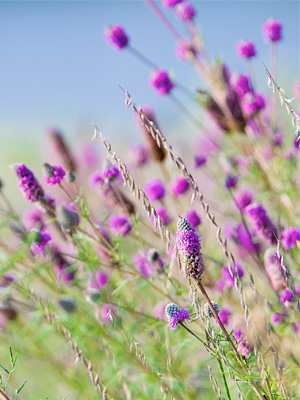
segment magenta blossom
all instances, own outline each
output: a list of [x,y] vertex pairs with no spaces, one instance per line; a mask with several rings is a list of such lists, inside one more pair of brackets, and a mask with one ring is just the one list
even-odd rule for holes
[[278,313],[273,313],[270,318],[270,322],[275,326],[279,326],[278,325],[283,322],[283,315]]
[[241,41],[237,43],[236,47],[238,55],[242,58],[251,58],[255,56],[256,54],[255,48],[253,42],[249,41]]
[[281,294],[280,297],[280,303],[284,306],[288,305],[288,303],[293,301],[294,299],[294,297],[291,291],[287,288],[285,288]]
[[104,273],[100,271],[97,271],[95,275],[91,275],[90,278],[90,286],[94,289],[98,289],[103,287],[107,284],[108,278],[107,274]]
[[244,75],[239,75],[238,77],[234,77],[231,81],[231,84],[235,91],[242,97],[248,93],[251,92],[251,86],[248,77]]
[[225,185],[227,189],[232,189],[237,185],[238,181],[238,176],[228,176],[225,180]]
[[154,269],[157,269],[162,270],[163,266],[163,262],[158,254],[157,259],[150,259],[150,258],[146,250],[141,251],[143,252],[139,252],[135,255],[134,260],[135,267],[140,271],[141,275],[147,278],[151,275],[153,277],[155,273]]
[[116,306],[112,304],[104,304],[101,309],[101,319],[104,323],[108,323],[112,322],[112,318],[116,315]]
[[44,191],[29,168],[27,168],[25,164],[21,163],[22,164],[16,164],[12,166],[14,170],[19,179],[19,183],[18,185],[26,199],[31,202],[37,202],[43,199],[45,195]]
[[123,28],[119,25],[115,25],[111,27],[104,33],[104,36],[113,46],[119,50],[120,50],[127,46],[129,41],[128,37],[125,32]]
[[196,14],[196,12],[193,6],[187,1],[183,1],[177,5],[175,9],[175,13],[178,18],[185,22],[191,21],[194,17]]
[[181,40],[177,43],[175,51],[177,57],[183,61],[186,62],[190,62],[194,59],[196,54],[196,50],[194,48],[192,41],[188,39],[185,39]]
[[260,94],[256,93],[248,93],[243,97],[242,102],[242,107],[243,111],[247,117],[248,117],[255,113],[256,112],[265,108],[265,103],[264,99]]
[[43,219],[43,214],[40,209],[35,208],[25,212],[24,217],[24,223],[27,230],[31,230],[32,229],[38,225],[38,229],[42,230],[44,226]]
[[165,314],[165,308],[167,305],[168,304],[167,301],[164,300],[157,303],[156,304],[153,310],[153,316],[158,319],[163,320],[164,320]]
[[150,80],[150,85],[154,88],[155,88],[159,96],[162,96],[169,93],[174,87],[174,85],[170,79],[168,74],[166,71],[159,69],[160,70],[156,70]]
[[170,8],[174,7],[182,1],[183,0],[162,0],[162,3],[165,8]]
[[43,179],[51,188],[51,186],[56,184],[60,184],[66,174],[65,172],[61,166],[57,166],[46,163],[44,163],[43,168],[43,172],[44,176]]
[[34,233],[34,238],[32,244],[31,243],[31,248],[32,252],[36,255],[40,255],[44,256],[45,252],[45,248],[48,243],[51,239],[51,235],[45,231],[39,231],[35,229],[34,229],[30,231]]
[[296,246],[297,246],[297,242],[300,241],[300,228],[295,227],[291,227],[286,229],[281,232],[282,239],[282,243],[283,247],[287,250]]
[[244,271],[241,265],[237,262],[235,264],[235,268],[233,265],[233,277],[231,274],[229,267],[225,266],[227,267],[222,268],[222,273],[224,281],[226,282],[230,289],[232,289],[234,285],[234,277],[237,271],[237,277],[238,275],[239,279],[242,279],[244,275]]
[[280,41],[282,37],[281,34],[282,26],[281,22],[273,20],[274,19],[269,19],[264,23],[262,28],[263,34],[264,37],[267,42],[275,42]]
[[132,227],[128,219],[127,215],[114,215],[110,218],[109,222],[111,229],[112,233],[117,236],[119,234],[124,237],[125,236],[132,230]]
[[148,153],[146,147],[142,145],[135,145],[130,148],[130,160],[131,164],[135,167],[140,167],[144,165],[148,162]]
[[276,227],[275,226],[269,217],[266,210],[261,204],[253,203],[246,207],[245,211],[247,215],[257,234],[267,242],[270,244],[277,244],[278,240],[277,241],[278,236]]
[[224,306],[219,310],[218,315],[222,323],[225,325],[228,323],[228,319],[232,313],[231,309],[227,306]]
[[251,204],[253,200],[253,196],[252,192],[251,192],[247,190],[243,191],[239,191],[236,195],[236,201],[238,205],[242,210],[246,208],[247,206]]
[[189,183],[187,179],[183,176],[179,176],[170,184],[170,188],[174,195],[175,196],[177,197],[185,193],[186,193],[189,188]]
[[189,222],[193,228],[195,228],[201,224],[201,219],[200,217],[194,209],[192,209],[186,214],[186,218]]
[[272,286],[275,291],[277,291],[280,289],[284,288],[286,286],[286,282],[283,269],[281,265],[280,260],[277,254],[276,248],[275,247],[271,247],[266,250],[264,256],[264,264],[266,272],[270,280]]
[[[166,226],[170,224],[172,222],[172,218],[171,217],[168,213],[167,209],[162,206],[158,206],[156,209],[157,215],[161,218],[162,224]],[[151,220],[153,227],[154,225],[154,218],[155,217],[151,216]]]
[[149,198],[150,202],[153,202],[157,200],[162,199],[165,197],[165,188],[161,180],[159,179],[156,179],[152,180],[145,185],[145,192],[146,194]]
[[174,303],[171,303],[167,305],[165,309],[165,313],[168,319],[168,324],[171,330],[175,330],[178,325],[179,322],[185,322],[185,321],[190,319],[189,309],[182,309]]

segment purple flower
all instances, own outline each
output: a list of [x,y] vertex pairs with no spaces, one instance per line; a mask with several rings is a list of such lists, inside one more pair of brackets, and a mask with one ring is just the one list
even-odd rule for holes
[[186,1],[182,1],[176,6],[175,11],[176,16],[180,19],[185,22],[187,22],[193,19],[196,14],[196,12],[194,8],[190,3]]
[[182,1],[183,0],[162,0],[162,3],[165,8],[169,8],[174,7]]
[[200,156],[195,156],[194,162],[194,166],[195,168],[199,168],[207,163],[207,157],[203,155],[198,155]]
[[[167,209],[162,206],[160,206],[156,208],[157,215],[160,216],[161,220],[163,225],[167,226],[168,225],[172,222],[172,218],[169,215]],[[151,220],[153,227],[154,225],[154,218],[155,217],[151,216]]]
[[236,194],[236,201],[238,205],[242,210],[246,208],[247,206],[251,204],[253,200],[253,195],[251,191],[245,190],[246,191],[241,191]]
[[234,271],[237,271],[237,276],[241,279],[242,279],[244,275],[244,271],[241,265],[237,262],[236,261],[235,268],[232,264],[233,270],[233,277],[231,274],[229,267],[226,267],[222,268],[222,274],[225,282],[226,282],[230,289],[232,289],[234,285],[234,277],[236,272]]
[[116,314],[116,306],[112,304],[104,304],[102,308],[101,309],[101,315],[100,313],[101,318],[104,323],[110,323],[112,322],[111,317],[114,317]]
[[284,138],[284,135],[283,134],[277,133],[277,135],[276,133],[272,139],[273,145],[277,147],[278,147],[282,146]]
[[250,92],[251,92],[251,88],[249,80],[247,76],[243,75],[239,75],[238,77],[233,78],[231,84],[234,90],[242,97],[246,94]]
[[31,202],[37,202],[43,199],[45,195],[44,191],[40,185],[37,181],[34,175],[31,170],[27,168],[25,164],[15,164],[13,167],[15,172],[19,179],[19,183],[18,185],[26,199]]
[[300,241],[300,228],[295,227],[291,227],[286,229],[281,232],[282,242],[283,247],[287,250],[296,246],[298,241]]
[[0,281],[0,288],[4,288],[9,286],[13,281],[14,283],[14,277],[10,275],[6,274],[7,275],[3,275]]
[[270,280],[272,286],[275,291],[277,291],[285,287],[286,285],[283,268],[282,267],[275,247],[273,248],[269,248],[265,251],[264,258],[264,264],[266,272]]
[[57,166],[48,164],[49,163],[44,163],[43,168],[43,173],[44,175],[43,180],[51,187],[52,185],[59,184],[63,179],[66,173],[65,172],[61,166]]
[[195,210],[190,210],[185,216],[186,218],[193,228],[195,228],[201,224],[201,219],[200,217]]
[[75,279],[75,271],[71,269],[71,264],[59,253],[57,249],[53,248],[52,249],[52,255],[53,269],[58,279],[59,279],[64,283],[66,284]]
[[236,227],[236,231],[238,242],[238,244],[246,248],[249,253],[252,254],[260,251],[261,247],[261,243],[255,243],[253,239],[253,235],[249,234],[244,224],[242,223]]
[[244,356],[245,357],[249,357],[250,353],[251,353],[249,348],[249,344],[248,344],[247,340],[244,339],[240,341],[237,348],[238,352]]
[[256,112],[264,108],[265,106],[265,102],[263,98],[260,94],[256,93],[253,96],[253,93],[248,93],[243,97],[242,102],[242,108],[245,115],[249,117],[250,116]]
[[146,194],[149,198],[150,202],[153,202],[157,200],[162,199],[165,197],[165,188],[161,180],[159,179],[156,179],[152,180],[145,185],[145,192]]
[[287,288],[285,288],[281,294],[280,297],[280,303],[284,306],[286,302],[290,302],[293,301],[294,296],[293,295],[291,291]]
[[249,41],[239,41],[236,46],[237,51],[238,55],[242,58],[247,58],[247,59],[255,56],[256,54],[255,48],[253,42]]
[[124,237],[125,236],[132,230],[132,227],[126,215],[114,215],[110,218],[109,222],[112,232],[114,235],[118,236],[119,234]]
[[228,323],[228,319],[229,317],[232,313],[231,309],[227,306],[223,306],[219,311],[218,315],[222,323],[225,325]]
[[91,183],[94,188],[98,182],[102,182],[107,183],[111,182],[118,178],[120,175],[119,169],[111,165],[105,167],[101,170],[93,173],[90,178]]
[[282,314],[277,313],[273,313],[270,318],[270,322],[275,326],[279,326],[278,325],[283,322],[283,318]]
[[241,338],[242,340],[243,334],[241,329],[238,329],[233,332],[233,337],[237,340],[235,341],[240,342]]
[[171,303],[167,305],[165,309],[165,313],[168,319],[168,324],[171,330],[175,330],[178,325],[178,322],[185,322],[185,321],[190,319],[189,309],[182,309],[174,303]]
[[186,62],[190,62],[195,58],[196,52],[196,51],[191,40],[187,39],[182,39],[184,40],[181,40],[177,43],[175,51],[177,57],[183,61]]
[[274,19],[269,19],[264,23],[262,28],[263,34],[264,37],[266,41],[276,42],[281,40],[282,37],[281,36],[282,24],[278,21],[272,20]]
[[273,223],[269,217],[266,210],[261,204],[253,203],[245,208],[245,211],[251,223],[259,236],[270,244],[277,244],[277,236],[278,238],[277,230]]
[[157,258],[149,257],[149,253],[145,250],[141,251],[143,252],[139,252],[135,255],[134,260],[135,267],[140,271],[141,275],[148,279],[149,275],[154,276],[155,270],[154,272],[154,268],[159,268],[159,270],[163,268],[163,263],[158,252],[158,256]]
[[135,145],[131,147],[130,152],[130,161],[134,167],[140,167],[144,165],[148,162],[148,153],[146,147],[145,147],[142,145]]
[[128,37],[121,26],[119,25],[115,25],[111,27],[105,32],[104,37],[115,47],[119,50],[120,50],[127,46],[129,41]]
[[204,262],[203,257],[201,251],[201,247],[200,238],[196,232],[196,229],[190,224],[186,218],[179,217],[177,226],[176,239],[176,243],[180,257],[180,263],[183,270],[187,269],[188,274],[195,279],[199,279],[204,271]]
[[33,242],[32,243],[30,248],[35,255],[41,254],[40,255],[44,256],[45,252],[45,247],[47,244],[51,239],[51,235],[45,231],[39,231],[35,229],[31,230],[34,234]]
[[225,181],[225,185],[228,189],[232,189],[233,188],[237,185],[238,181],[238,176],[228,176]]
[[67,231],[72,231],[76,229],[79,224],[80,221],[78,213],[76,211],[76,207],[73,205],[69,205],[65,206],[63,203],[58,209],[57,214],[57,220],[61,226],[61,227]]
[[179,176],[170,184],[170,188],[174,195],[177,197],[185,193],[189,188],[189,183],[187,179],[183,176]]
[[38,229],[42,230],[44,226],[43,219],[43,214],[39,209],[35,208],[36,209],[29,210],[25,212],[24,217],[24,223],[27,230],[31,230],[33,228],[38,224]]
[[160,70],[156,70],[150,80],[150,85],[155,88],[159,96],[162,96],[170,92],[174,87],[174,85],[170,79],[169,76],[166,71],[159,69]]
[[108,280],[108,275],[100,271],[98,271],[95,275],[91,275],[90,280],[90,286],[95,289],[97,289],[101,288],[105,286]]

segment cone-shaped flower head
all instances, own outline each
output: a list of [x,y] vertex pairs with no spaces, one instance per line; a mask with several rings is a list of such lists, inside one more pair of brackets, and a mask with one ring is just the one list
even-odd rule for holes
[[57,166],[46,163],[44,163],[43,168],[43,176],[44,174],[43,180],[50,186],[57,184],[59,184],[63,179],[66,173],[65,172],[61,166]]
[[296,227],[291,227],[286,229],[281,232],[282,240],[282,244],[285,249],[287,249],[287,250],[296,246],[298,241],[300,242],[300,228]]
[[45,253],[45,247],[47,244],[51,239],[51,235],[45,231],[41,231],[34,229],[30,230],[33,234],[33,241],[31,245],[31,249],[34,254],[36,255],[41,254],[39,255],[44,255]]
[[200,279],[202,274],[204,271],[204,262],[203,257],[201,251],[201,247],[200,238],[196,231],[188,221],[187,219],[179,216],[177,227],[176,238],[176,245],[177,245],[180,257],[181,268],[184,269],[186,268],[188,275],[196,279]]
[[169,324],[171,330],[174,330],[178,325],[179,321],[185,322],[185,320],[189,320],[190,318],[189,310],[187,309],[182,309],[174,303],[171,303],[167,305],[165,309],[165,313],[168,319],[168,326]]
[[23,193],[24,197],[31,202],[37,202],[43,199],[45,195],[44,191],[36,179],[32,171],[28,168],[27,168],[25,164],[21,163],[22,164],[15,164],[13,167],[14,170],[19,179],[19,187]]
[[146,194],[149,198],[150,202],[153,202],[157,200],[162,199],[165,197],[165,188],[163,182],[159,179],[154,179],[150,181],[145,185],[145,192]]
[[187,1],[183,1],[176,6],[175,11],[176,16],[180,19],[185,22],[192,20],[196,14],[196,12],[193,6]]
[[281,36],[282,24],[278,21],[272,20],[274,19],[268,19],[263,25],[262,29],[265,40],[269,42],[276,42],[281,40]]
[[156,70],[150,80],[150,85],[154,88],[156,89],[158,96],[162,96],[170,92],[174,87],[174,85],[166,71],[159,69],[160,70]]
[[129,41],[128,37],[125,32],[123,28],[119,25],[115,25],[107,29],[107,30],[104,35],[107,40],[116,48],[120,50],[127,46]]
[[251,58],[255,56],[256,54],[255,48],[253,42],[249,41],[241,41],[237,43],[236,47],[238,55],[242,58]]
[[63,205],[59,207],[57,214],[57,220],[61,226],[63,228],[68,231],[74,230],[79,224],[79,215],[74,211],[68,208],[64,205]]
[[277,244],[277,230],[273,223],[269,217],[266,210],[261,204],[253,203],[246,207],[245,211],[249,219],[252,224],[258,235],[270,244]]
[[[205,315],[209,318],[213,317],[213,313],[210,307],[209,303],[206,303],[203,310]],[[219,307],[217,303],[213,301],[211,302],[213,307],[217,314],[219,313]]]
[[275,247],[271,247],[266,250],[264,256],[264,264],[266,272],[270,280],[272,287],[277,291],[280,289],[284,288],[287,284],[284,276],[284,272],[282,267]]

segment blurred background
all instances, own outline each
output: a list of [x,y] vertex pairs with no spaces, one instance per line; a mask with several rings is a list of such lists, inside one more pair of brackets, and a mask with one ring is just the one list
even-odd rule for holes
[[[8,193],[14,193],[17,181],[8,167],[13,162],[25,162],[39,173],[41,165],[47,156],[45,137],[47,129],[54,126],[62,131],[73,146],[80,148],[81,143],[89,141],[93,134],[93,121],[97,124],[119,150],[123,143],[140,141],[138,130],[134,122],[132,110],[126,110],[120,85],[130,93],[137,104],[150,104],[154,109],[161,128],[172,142],[174,136],[179,138],[184,128],[184,139],[199,135],[198,129],[187,120],[167,98],[159,98],[149,84],[150,69],[126,51],[117,51],[106,42],[103,35],[106,26],[117,23],[123,26],[130,39],[132,45],[159,66],[168,70],[175,79],[191,90],[204,87],[191,66],[177,59],[175,53],[175,40],[144,1],[29,1],[0,1],[0,42],[2,61],[0,65],[1,92],[0,101],[0,175],[4,178]],[[292,98],[292,88],[299,76],[299,30],[300,8],[299,1],[197,1],[193,2],[197,12],[196,21],[203,35],[208,54],[211,59],[219,57],[230,66],[230,71],[247,72],[245,62],[237,57],[235,48],[236,42],[242,39],[254,41],[257,51],[254,61],[255,83],[260,92],[268,92],[266,75],[262,63],[270,64],[270,48],[262,39],[261,26],[270,16],[283,22],[283,41],[279,43],[277,81]],[[176,19],[172,10],[164,10],[165,14],[184,38],[186,33],[181,22]],[[199,107],[177,90],[175,95],[197,116]]]

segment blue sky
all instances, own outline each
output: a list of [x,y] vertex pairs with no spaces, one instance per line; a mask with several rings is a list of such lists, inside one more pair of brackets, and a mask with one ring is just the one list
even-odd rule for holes
[[[145,54],[158,65],[171,71],[177,80],[189,88],[201,87],[201,83],[191,67],[176,59],[174,52],[176,41],[142,0],[130,1],[0,1],[0,44],[2,60],[0,64],[1,89],[0,104],[0,166],[7,168],[5,164],[27,147],[39,146],[48,126],[58,126],[71,141],[89,139],[92,135],[92,123],[96,122],[108,136],[119,143],[134,140],[137,134],[131,111],[127,111],[124,106],[124,97],[118,83],[131,93],[138,104],[152,104],[163,129],[167,130],[169,135],[176,135],[183,125],[194,134],[195,129],[166,98],[159,98],[148,85],[150,70],[125,51],[119,52],[112,48],[103,37],[105,25],[118,23],[123,26],[130,37],[131,44]],[[299,76],[299,1],[213,1],[193,1],[198,13],[196,21],[201,29],[210,58],[221,56],[233,71],[247,72],[245,63],[237,58],[235,47],[236,42],[241,39],[254,40],[258,54],[254,62],[256,81],[262,91],[267,91],[265,74],[261,62],[269,63],[269,47],[264,43],[261,33],[261,25],[270,17],[281,20],[284,26],[284,39],[279,46],[278,82],[291,94],[291,86]],[[175,18],[172,9],[165,14],[185,37],[184,25]],[[181,101],[196,112],[187,98],[176,92]],[[7,146],[10,150],[9,156],[5,153]]]

